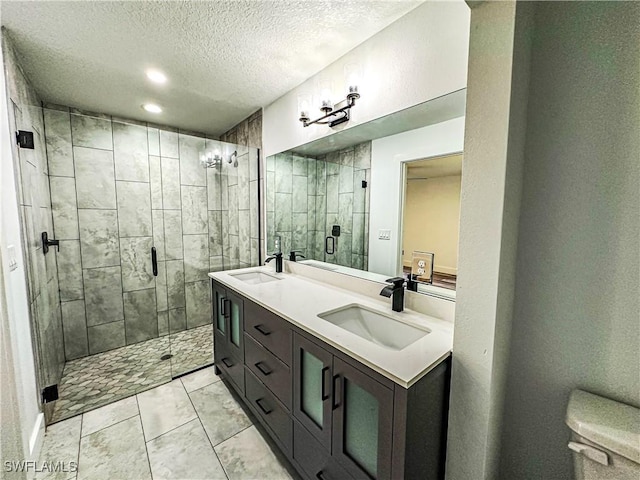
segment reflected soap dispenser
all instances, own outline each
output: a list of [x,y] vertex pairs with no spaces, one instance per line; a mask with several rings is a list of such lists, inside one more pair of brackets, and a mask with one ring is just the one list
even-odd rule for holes
[[281,248],[281,237],[277,235],[274,239],[274,246],[275,252],[270,256],[265,259],[265,264],[270,262],[271,260],[275,259],[276,263],[275,267],[276,273],[281,273],[283,269],[283,258]]

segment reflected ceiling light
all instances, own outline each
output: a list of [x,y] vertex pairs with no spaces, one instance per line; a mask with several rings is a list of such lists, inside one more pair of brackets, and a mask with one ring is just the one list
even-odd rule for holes
[[142,107],[145,111],[156,114],[158,114],[162,112],[162,108],[156,104],[152,104],[148,103],[149,104],[143,104]]
[[162,84],[166,83],[167,82],[167,78],[165,74],[158,70],[152,69],[150,69],[145,72],[148,78],[148,79],[155,83]]

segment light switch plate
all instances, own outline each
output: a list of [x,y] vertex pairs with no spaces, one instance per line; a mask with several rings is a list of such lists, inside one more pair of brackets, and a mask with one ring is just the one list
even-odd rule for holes
[[378,238],[381,240],[390,240],[391,234],[391,230],[387,229],[380,229],[379,231]]

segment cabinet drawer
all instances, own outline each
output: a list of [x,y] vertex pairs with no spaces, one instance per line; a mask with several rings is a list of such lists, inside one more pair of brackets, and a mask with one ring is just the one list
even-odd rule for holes
[[236,387],[236,388],[241,395],[244,395],[245,390],[244,377],[244,372],[243,363],[232,355],[225,344],[221,342],[216,342],[215,349],[215,356],[216,360],[215,364]]
[[290,324],[285,320],[265,309],[250,301],[245,301],[244,310],[245,331],[249,334],[286,364],[291,366],[292,332]]
[[317,440],[298,422],[294,421],[293,457],[310,479],[316,480],[345,480],[353,478],[348,473],[332,460],[331,456]]
[[292,422],[289,413],[286,409],[276,398],[251,372],[248,368],[245,368],[246,386],[246,397],[250,404],[264,422],[271,430],[284,446],[287,451],[291,453],[293,432],[292,431]]
[[245,364],[266,387],[290,410],[291,408],[291,393],[292,381],[290,368],[262,346],[255,341],[251,336],[245,334]]

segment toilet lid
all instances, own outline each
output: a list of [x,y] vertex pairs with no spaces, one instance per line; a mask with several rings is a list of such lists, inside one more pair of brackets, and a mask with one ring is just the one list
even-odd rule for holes
[[574,390],[571,394],[567,410],[566,423],[577,434],[602,447],[620,455],[640,465],[640,409],[580,390]]

